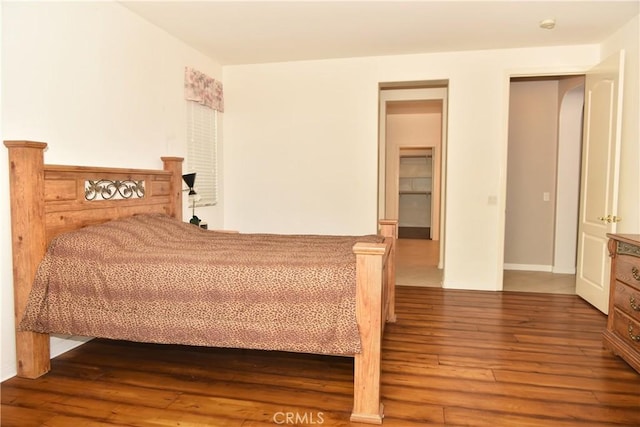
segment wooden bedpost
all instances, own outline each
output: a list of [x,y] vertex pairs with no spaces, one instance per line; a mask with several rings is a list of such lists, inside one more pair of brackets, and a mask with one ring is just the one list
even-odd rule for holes
[[356,243],[353,250],[356,255],[356,313],[361,339],[361,352],[354,355],[354,403],[350,421],[377,424],[381,424],[383,416],[383,406],[380,401],[381,346],[383,325],[382,313],[383,307],[383,267],[387,245],[382,243],[376,244]]
[[179,220],[182,220],[182,166],[183,158],[179,157],[160,157],[164,165],[164,170],[172,172],[171,189],[170,191],[171,195],[170,207],[171,211],[169,215]]
[[396,247],[396,242],[398,235],[398,220],[380,220],[380,234],[392,242],[388,256],[392,262],[387,262],[385,285],[386,298],[383,299],[387,305],[385,309],[386,317],[386,322],[396,322],[395,305],[395,285],[396,267],[395,263]]
[[[33,284],[37,268],[46,251],[46,242],[44,213],[44,151],[46,143],[26,141],[4,141],[5,146],[9,149],[9,160],[13,262],[14,298],[14,309],[16,328],[20,322]],[[50,371],[50,340],[48,334],[16,331],[17,374],[21,377],[36,378]]]

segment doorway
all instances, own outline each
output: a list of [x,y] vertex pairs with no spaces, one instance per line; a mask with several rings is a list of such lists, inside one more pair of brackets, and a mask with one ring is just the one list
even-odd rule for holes
[[556,76],[512,78],[510,85],[508,155],[507,164],[507,191],[506,198],[503,290],[563,293],[575,294],[575,285],[582,131],[582,123],[584,99],[584,76]]
[[380,85],[379,180],[379,217],[399,220],[400,237],[398,241],[396,279],[398,285],[426,286],[442,286],[444,261],[444,215],[446,155],[446,128],[447,81]]

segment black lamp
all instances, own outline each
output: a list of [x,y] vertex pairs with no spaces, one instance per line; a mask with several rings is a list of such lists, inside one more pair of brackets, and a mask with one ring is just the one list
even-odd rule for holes
[[[196,176],[196,173],[191,173],[189,174],[182,175],[183,180],[188,187],[188,192],[189,190],[188,196],[194,196],[197,194],[194,189],[194,185]],[[192,204],[192,217],[189,223],[199,226],[200,222],[201,222],[199,218],[195,215],[195,203],[196,201],[194,197],[190,197]]]

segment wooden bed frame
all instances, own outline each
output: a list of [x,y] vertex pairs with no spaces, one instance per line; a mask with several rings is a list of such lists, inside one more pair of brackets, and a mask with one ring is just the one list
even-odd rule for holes
[[[46,143],[27,141],[4,141],[9,153],[15,320],[17,326],[22,317],[38,266],[51,239],[59,234],[86,226],[141,213],[164,213],[182,220],[182,157],[162,157],[164,170],[155,170],[52,165],[44,165]],[[354,400],[351,421],[382,424],[383,406],[380,401],[381,344],[385,322],[395,322],[395,243],[397,236],[397,220],[382,220],[380,224],[380,232],[385,238],[385,243],[357,243],[353,248],[357,261],[356,313],[361,339],[362,351],[354,356]],[[16,331],[17,372],[20,377],[35,379],[50,371],[50,334]],[[112,184],[104,199],[86,200],[96,196],[96,184],[100,179]],[[127,186],[144,180],[144,188],[137,197],[128,193]],[[125,194],[111,198],[121,184]]]

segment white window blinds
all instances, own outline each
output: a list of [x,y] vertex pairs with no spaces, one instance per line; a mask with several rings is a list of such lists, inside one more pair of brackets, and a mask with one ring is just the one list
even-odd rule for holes
[[187,101],[187,146],[186,173],[196,172],[196,176],[194,188],[197,193],[196,200],[196,206],[207,206],[217,204],[217,111],[193,101]]

